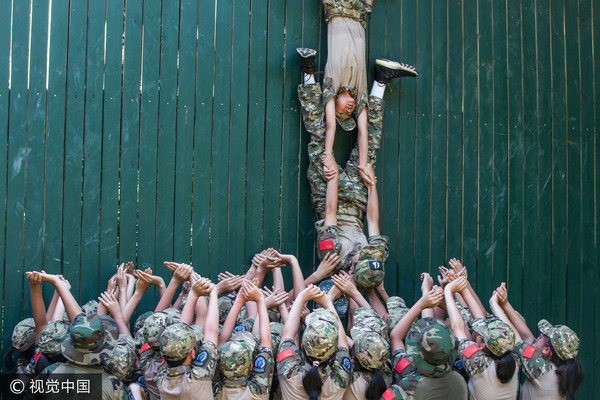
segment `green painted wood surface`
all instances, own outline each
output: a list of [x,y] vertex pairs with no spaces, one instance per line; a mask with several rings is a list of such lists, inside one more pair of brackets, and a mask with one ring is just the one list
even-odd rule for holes
[[[254,253],[271,246],[297,254],[305,274],[315,269],[314,220],[306,177],[308,136],[301,123],[296,93],[300,75],[295,49],[298,45],[318,48],[317,66],[322,70],[326,60],[326,24],[317,1],[273,1],[165,2],[134,0],[97,4],[54,0],[52,6],[3,1],[0,14],[0,190],[4,217],[0,231],[3,312],[2,317],[2,350],[8,346],[12,326],[31,309],[24,271],[38,267],[68,276],[78,299],[87,300],[100,292],[116,264],[132,260],[141,268],[150,268],[168,280],[164,259],[191,262],[201,274],[215,278],[222,271],[244,272]],[[571,325],[583,337],[582,362],[592,372],[600,352],[594,341],[600,318],[598,254],[600,177],[597,172],[600,150],[597,121],[600,110],[599,58],[600,20],[594,2],[473,0],[440,2],[376,1],[366,34],[369,68],[377,57],[399,59],[417,66],[421,75],[415,80],[394,81],[387,90],[383,140],[377,166],[382,233],[390,236],[387,289],[412,303],[419,293],[421,271],[433,272],[450,257],[462,258],[476,290],[483,298],[504,280],[508,282],[511,299],[533,327],[540,317]],[[341,163],[355,138],[347,134],[336,139],[336,156]],[[587,379],[579,398],[589,398],[599,383]],[[150,309],[157,300],[153,291],[141,303],[141,309]]]

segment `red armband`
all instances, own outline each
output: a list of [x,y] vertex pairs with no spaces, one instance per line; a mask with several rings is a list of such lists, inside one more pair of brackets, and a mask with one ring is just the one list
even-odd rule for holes
[[290,348],[279,353],[278,356],[278,361],[280,362],[285,359],[290,357],[293,356],[293,349]]
[[523,353],[523,357],[529,359],[531,359],[534,354],[536,350],[536,349],[534,346],[528,345],[524,351]]
[[407,367],[411,364],[409,360],[405,358],[403,358],[396,364],[395,369],[398,373],[400,373]]
[[396,398],[395,394],[389,389],[387,389],[382,395],[383,399],[386,400],[391,400]]
[[319,250],[330,250],[334,248],[333,240],[326,240],[322,241],[319,241]]
[[475,344],[473,344],[470,346],[462,352],[463,357],[464,356],[468,359],[472,357],[476,352],[480,351],[479,347]]
[[151,347],[148,343],[144,343],[146,344],[143,344],[141,348],[140,353],[144,353],[146,351],[151,349]]

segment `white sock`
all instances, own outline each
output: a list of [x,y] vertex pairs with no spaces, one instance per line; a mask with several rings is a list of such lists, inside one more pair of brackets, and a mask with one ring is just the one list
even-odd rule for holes
[[379,97],[377,98],[383,99],[383,98],[385,91],[386,85],[384,84],[380,84],[379,82],[375,81],[374,80],[370,94],[372,96]]
[[306,74],[305,72],[304,77],[304,84],[315,84],[316,82],[313,74]]

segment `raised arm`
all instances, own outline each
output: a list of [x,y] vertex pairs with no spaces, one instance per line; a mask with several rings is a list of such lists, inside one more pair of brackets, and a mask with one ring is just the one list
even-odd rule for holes
[[234,328],[240,311],[246,300],[241,291],[240,291],[237,296],[222,327],[219,337],[218,345],[219,347],[226,343],[230,338]]
[[369,303],[362,295],[354,283],[351,276],[344,271],[341,271],[340,273],[331,276],[331,279],[334,284],[340,291],[348,296],[356,302],[359,307],[372,307]]
[[161,297],[159,302],[155,309],[155,313],[156,312],[162,311],[170,307],[171,303],[179,285],[188,280],[193,270],[192,266],[185,264],[178,264],[178,265],[173,274],[173,276],[165,292]]
[[515,329],[514,332],[519,334],[523,341],[527,343],[533,343],[535,337],[525,322],[514,309],[508,300],[508,294],[507,289],[505,283],[501,283],[503,284],[496,290],[498,297],[498,302],[500,306],[504,311]]
[[122,309],[122,315],[124,319],[128,324],[137,306],[146,292],[149,288],[151,283],[151,270],[149,274],[142,271],[136,271],[138,278],[137,282],[135,284],[135,290],[133,294],[127,303]]
[[369,176],[373,183],[367,186],[368,191],[367,210],[367,224],[369,236],[375,236],[380,235],[379,220],[379,211],[378,194],[376,185],[377,181],[372,166],[369,164],[363,167],[358,167],[362,174]]
[[332,273],[339,264],[341,260],[340,256],[333,252],[329,252],[331,253],[327,253],[317,268],[304,282],[307,285],[312,284],[316,284],[325,279],[331,276]]
[[341,321],[339,318],[332,301],[326,294],[319,290],[320,293],[314,297],[315,302],[325,309],[332,311],[336,315],[338,322],[338,347],[342,347],[348,349],[349,349],[348,338],[345,332],[345,330]]
[[[515,335],[515,342],[518,342],[522,340],[521,336],[518,331],[512,323],[502,308],[499,303],[500,300],[497,292],[498,288],[492,295],[489,300],[490,306],[494,315],[505,323],[511,328]],[[504,303],[506,300],[506,296],[502,300]]]
[[463,319],[454,300],[454,293],[465,290],[467,285],[467,278],[464,276],[453,281],[446,285],[444,291],[446,306],[450,321],[452,331],[459,340],[466,339],[467,335],[465,324]]
[[305,306],[306,302],[312,299],[321,293],[320,289],[316,286],[312,285],[308,285],[305,289],[298,293],[290,311],[281,336],[281,340],[282,342],[287,339],[292,339],[298,344],[297,335],[304,306]]
[[67,287],[61,280],[59,276],[45,273],[41,273],[42,280],[49,283],[53,284],[58,292],[63,302],[68,316],[70,321],[73,321],[82,311],[78,303],[70,291]]
[[131,336],[129,328],[122,315],[121,309],[119,303],[113,293],[103,292],[98,300],[106,309],[116,323],[120,334],[125,334]]
[[48,321],[45,308],[41,286],[42,278],[39,273],[35,272],[27,273],[27,278],[30,288],[31,304],[33,317],[35,324],[36,336],[36,340],[47,325]]
[[258,310],[258,316],[259,332],[261,347],[265,347],[272,348],[272,337],[270,329],[270,322],[264,297],[261,291],[252,282],[245,280],[242,286],[242,292],[247,301],[252,301],[256,303]]

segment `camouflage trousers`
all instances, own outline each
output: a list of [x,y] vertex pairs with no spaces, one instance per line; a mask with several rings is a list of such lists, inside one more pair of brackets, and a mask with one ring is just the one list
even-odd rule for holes
[[[324,151],[326,126],[320,83],[306,85],[298,85],[298,95],[302,109],[302,115],[305,127],[310,134],[310,141],[308,145],[308,151],[310,164],[307,173],[308,179],[311,186],[311,201],[314,209],[322,213],[325,209],[326,189],[327,181],[323,174],[322,156]],[[360,177],[358,167],[359,163],[358,146],[355,145],[343,170],[338,164],[339,175],[338,190],[338,214],[362,214],[366,213],[367,197],[367,190]],[[368,131],[369,135],[368,162],[375,168],[376,154],[381,144],[384,101],[376,96],[369,96],[368,109]],[[346,210],[352,208],[359,212]]]

